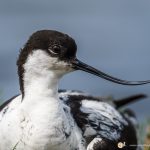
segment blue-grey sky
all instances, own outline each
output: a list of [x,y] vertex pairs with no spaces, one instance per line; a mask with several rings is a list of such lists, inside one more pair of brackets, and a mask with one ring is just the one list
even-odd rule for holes
[[[28,38],[34,31],[42,29],[55,29],[67,33],[76,40],[78,47],[78,51],[77,56],[83,61],[112,75],[123,79],[132,80],[141,80],[150,79],[150,34],[150,1],[148,0],[103,0],[92,0],[94,1],[80,0],[73,1],[67,0],[22,0],[15,0],[11,1],[5,0],[1,0],[0,5],[0,86],[2,98],[3,100],[7,99],[16,94],[19,93],[19,88],[16,67],[16,62],[19,52],[19,50],[24,44]],[[60,83],[60,88],[77,89],[96,95],[105,96],[112,95],[116,98],[127,96],[138,93],[147,93],[150,97],[150,85],[147,85],[135,87],[124,86],[115,84],[82,72],[75,72],[65,76]],[[150,114],[150,98],[147,99],[130,106],[141,118]]]

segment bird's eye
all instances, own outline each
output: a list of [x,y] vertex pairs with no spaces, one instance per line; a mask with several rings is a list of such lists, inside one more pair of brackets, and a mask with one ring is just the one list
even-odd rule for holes
[[53,46],[49,49],[52,54],[56,54],[55,55],[60,53],[61,47],[59,45],[55,45]]

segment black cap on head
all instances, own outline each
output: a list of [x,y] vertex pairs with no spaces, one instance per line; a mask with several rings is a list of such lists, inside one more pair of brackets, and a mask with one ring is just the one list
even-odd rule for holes
[[35,50],[39,49],[43,50],[47,52],[53,57],[57,57],[62,60],[69,59],[71,59],[76,56],[77,46],[74,40],[66,34],[57,31],[49,30],[41,30],[32,34],[22,50],[21,51],[17,64],[20,65],[21,65],[26,62],[25,61],[28,55],[34,51]]

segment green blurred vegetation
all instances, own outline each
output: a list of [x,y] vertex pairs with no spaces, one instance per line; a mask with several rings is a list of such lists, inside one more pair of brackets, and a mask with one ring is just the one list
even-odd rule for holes
[[146,131],[146,135],[144,140],[144,144],[149,145],[149,146],[147,146],[143,149],[146,150],[150,150],[150,118],[147,120],[147,124],[145,129]]
[[138,139],[139,141],[137,142],[141,145],[143,145],[142,149],[143,147],[143,150],[150,150],[150,118],[144,121],[144,122],[139,125]]

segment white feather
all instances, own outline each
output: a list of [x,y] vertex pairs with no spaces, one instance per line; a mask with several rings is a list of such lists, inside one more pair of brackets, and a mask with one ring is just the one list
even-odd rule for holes
[[[57,58],[49,57],[46,53],[41,50],[37,50],[28,57],[27,61],[24,66],[25,71],[24,76],[24,84],[25,96],[21,103],[21,96],[17,97],[11,104],[8,111],[11,111],[4,116],[6,117],[2,117],[3,110],[0,116],[1,123],[0,121],[0,150],[12,150],[16,145],[16,149],[21,150],[47,150],[52,149],[57,150],[58,149],[64,150],[72,148],[77,146],[80,142],[82,137],[79,133],[78,128],[73,120],[70,112],[68,117],[64,112],[62,104],[58,97],[57,88],[60,77],[67,72],[71,71],[68,66],[66,62],[58,62]],[[67,140],[65,133],[71,133],[70,137]]]

